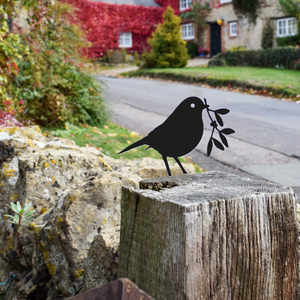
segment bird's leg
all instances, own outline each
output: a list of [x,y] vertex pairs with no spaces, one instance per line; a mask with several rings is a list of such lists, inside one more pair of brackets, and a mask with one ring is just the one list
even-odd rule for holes
[[187,174],[186,170],[184,169],[181,163],[178,158],[179,157],[174,157],[175,160],[180,167],[183,173],[186,174]]
[[167,159],[167,157],[166,156],[162,156],[163,159],[167,170],[169,176],[172,176],[169,166]]

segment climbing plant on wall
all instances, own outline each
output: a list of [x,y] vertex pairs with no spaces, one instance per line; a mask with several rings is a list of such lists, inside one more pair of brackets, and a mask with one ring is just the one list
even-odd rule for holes
[[200,44],[203,44],[203,41],[201,39],[201,34],[206,26],[207,25],[205,21],[205,19],[209,13],[211,9],[210,5],[206,2],[204,5],[197,3],[193,4],[192,8],[180,14],[181,19],[191,21],[196,23],[197,39]]
[[250,21],[255,23],[258,14],[257,12],[258,8],[259,0],[234,0],[232,1],[234,9],[237,13],[241,13],[244,15],[248,16]]
[[141,53],[149,48],[147,41],[156,28],[157,24],[162,22],[162,16],[168,4],[170,4],[178,16],[179,12],[179,0],[156,0],[157,3],[164,7],[149,7],[123,4],[119,5],[102,2],[96,2],[84,0],[62,0],[73,5],[77,8],[77,18],[74,23],[81,22],[82,28],[86,33],[87,39],[91,42],[91,46],[88,50],[89,58],[100,58],[107,54],[108,50],[119,48],[119,40],[120,32],[132,32],[132,46],[128,51]]
[[271,19],[267,19],[264,25],[262,34],[262,38],[261,45],[263,49],[272,48],[273,46],[274,31],[274,27],[273,27]]

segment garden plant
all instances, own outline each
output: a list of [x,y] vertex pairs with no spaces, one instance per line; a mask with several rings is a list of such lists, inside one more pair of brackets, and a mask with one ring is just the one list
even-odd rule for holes
[[163,24],[158,24],[156,31],[153,34],[151,39],[148,39],[148,43],[150,44],[151,48],[150,52],[144,53],[143,58],[145,62],[145,67],[150,68],[152,67],[157,68],[168,68],[185,67],[187,63],[189,57],[187,53],[186,43],[181,36],[180,26],[181,18],[174,15],[173,9],[169,5],[166,11],[163,16],[164,21]]
[[16,205],[12,201],[10,205],[7,205],[11,210],[15,212],[14,216],[7,214],[3,216],[13,219],[7,222],[17,225],[17,236],[18,248],[19,254],[23,256],[29,269],[31,269],[31,266],[27,259],[25,254],[23,250],[23,246],[21,242],[20,241],[20,235],[22,231],[22,226],[26,223],[30,222],[35,217],[31,216],[36,212],[34,211],[36,210],[32,209],[31,204],[26,205],[23,209],[19,201],[18,200]]
[[28,11],[27,24],[21,27],[14,25],[12,32],[9,28],[8,21],[16,19],[21,9],[17,1],[13,0],[7,0],[0,4],[1,15],[0,22],[0,33],[3,40],[0,46],[1,81],[0,88],[1,99],[0,104],[1,110],[13,116],[41,125],[47,125],[52,124],[58,126],[68,121],[75,124],[82,122],[90,124],[98,124],[107,120],[107,111],[101,96],[101,87],[87,71],[87,62],[84,58],[85,51],[84,47],[88,43],[79,27],[70,22],[72,15],[72,6],[57,1],[52,3],[38,0],[33,0],[22,2]]

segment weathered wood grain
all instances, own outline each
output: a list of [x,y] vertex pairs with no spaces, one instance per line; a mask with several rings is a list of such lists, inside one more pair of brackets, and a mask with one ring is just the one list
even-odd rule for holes
[[298,299],[298,223],[296,217],[296,197],[291,189],[268,183],[246,179],[218,172],[208,172],[201,174],[192,174],[146,180],[142,181],[138,190],[123,187],[122,203],[119,277],[127,277],[156,300],[198,299],[232,299],[236,300],[249,299],[290,299]]

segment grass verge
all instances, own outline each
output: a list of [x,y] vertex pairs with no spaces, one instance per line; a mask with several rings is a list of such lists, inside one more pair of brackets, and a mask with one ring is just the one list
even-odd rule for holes
[[[100,127],[94,127],[84,124],[80,126],[70,125],[66,124],[65,128],[43,128],[43,131],[51,133],[52,135],[72,140],[74,140],[77,145],[83,147],[85,146],[94,147],[106,155],[116,159],[128,159],[132,160],[147,157],[161,159],[161,155],[153,149],[148,149],[146,152],[147,145],[138,147],[131,150],[120,155],[118,153],[129,145],[142,138],[143,137],[134,131],[130,131],[118,125],[109,122],[108,124]],[[182,163],[190,162],[190,160],[187,156],[186,158],[179,158]],[[194,164],[195,170],[197,172],[204,172],[198,165]]]
[[189,67],[191,68],[155,69],[138,70],[134,72],[124,73],[122,75],[131,76],[146,77],[170,80],[195,84],[206,84],[213,87],[220,87],[226,90],[277,97],[283,98],[284,97],[291,101],[296,101],[300,100],[300,72],[292,70],[284,70],[253,67]]

